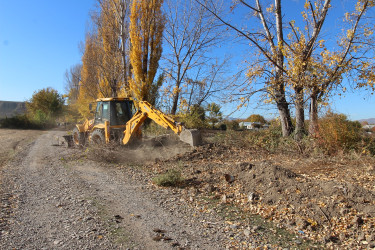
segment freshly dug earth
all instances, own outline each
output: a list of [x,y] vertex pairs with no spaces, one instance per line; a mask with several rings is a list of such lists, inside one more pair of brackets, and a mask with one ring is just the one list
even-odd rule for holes
[[185,178],[197,180],[196,190],[203,195],[212,195],[224,203],[235,204],[243,210],[258,214],[267,220],[272,221],[279,227],[285,228],[327,246],[334,245],[348,248],[357,247],[375,247],[375,201],[374,170],[375,162],[373,158],[359,158],[354,160],[341,158],[314,159],[299,157],[295,155],[281,155],[233,146],[226,146],[218,144],[209,144],[197,148],[193,151],[180,155],[161,163],[153,164],[158,171],[162,172],[169,168],[174,168],[176,161],[183,166],[182,171]]

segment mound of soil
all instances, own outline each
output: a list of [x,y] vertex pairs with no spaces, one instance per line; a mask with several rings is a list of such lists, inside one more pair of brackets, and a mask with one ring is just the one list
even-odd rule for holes
[[[238,204],[243,210],[258,214],[274,222],[280,227],[286,228],[311,239],[330,244],[337,244],[343,246],[375,246],[375,191],[365,188],[367,184],[361,185],[349,177],[359,174],[345,174],[346,178],[329,178],[323,174],[309,174],[309,169],[317,170],[317,166],[307,166],[306,161],[301,160],[292,166],[283,166],[280,160],[282,156],[263,155],[255,150],[217,144],[208,144],[196,148],[192,151],[177,155],[162,162],[157,162],[153,166],[157,171],[162,172],[169,168],[175,168],[176,164],[182,167],[183,174],[195,187],[199,192],[208,195],[213,194],[225,203]],[[355,167],[343,171],[356,171]],[[371,176],[370,171],[363,174]],[[328,167],[333,169],[332,164]]]

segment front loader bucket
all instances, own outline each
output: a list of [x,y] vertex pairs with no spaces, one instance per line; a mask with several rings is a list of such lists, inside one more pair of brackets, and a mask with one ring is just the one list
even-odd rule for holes
[[192,146],[197,146],[201,144],[201,135],[199,130],[195,129],[184,129],[180,134],[180,140],[191,145]]

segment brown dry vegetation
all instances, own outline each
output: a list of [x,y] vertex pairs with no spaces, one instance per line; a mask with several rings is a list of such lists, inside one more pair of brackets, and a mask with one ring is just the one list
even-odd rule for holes
[[[251,136],[251,132],[236,132],[238,137],[232,133],[229,140],[225,132],[212,132],[204,134],[207,144],[199,147],[192,151],[149,165],[154,173],[164,173],[169,169],[179,168],[186,182],[180,190],[182,194],[189,197],[192,193],[202,197],[210,197],[222,204],[236,205],[242,211],[260,215],[268,221],[274,222],[276,226],[296,233],[302,237],[327,246],[356,247],[375,247],[375,158],[354,153],[329,156],[320,153],[302,154],[299,147],[280,148],[271,152],[252,145],[242,145],[244,136]],[[234,245],[240,246],[241,241]],[[241,224],[245,221],[236,221]]]
[[[202,213],[218,211],[224,206],[234,207],[241,216],[233,216],[227,223],[235,224],[239,231],[247,230],[249,222],[245,214],[260,215],[266,222],[270,222],[277,229],[268,230],[285,229],[302,240],[300,246],[286,237],[272,241],[273,247],[282,246],[313,247],[330,246],[350,248],[355,247],[375,247],[375,158],[354,151],[346,152],[340,150],[333,155],[327,155],[325,151],[320,150],[313,140],[300,142],[279,137],[260,139],[259,132],[243,131],[203,131],[204,145],[191,150],[174,141],[148,140],[146,144],[139,144],[132,148],[107,146],[104,150],[87,150],[87,156],[94,160],[100,159],[118,164],[124,168],[130,165],[143,166],[136,169],[136,174],[152,183],[154,189],[163,188],[156,185],[161,179],[165,182],[169,172],[177,171],[184,181],[175,182],[176,187],[169,187],[181,195],[182,200],[192,201],[192,207]],[[235,247],[249,247],[255,243],[243,242],[243,238],[229,242]],[[259,143],[254,137],[258,135]],[[216,209],[209,209],[213,205]]]

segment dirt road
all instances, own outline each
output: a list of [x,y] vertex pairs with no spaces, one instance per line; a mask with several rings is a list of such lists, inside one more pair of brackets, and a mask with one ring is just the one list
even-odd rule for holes
[[[143,249],[166,249],[182,247],[209,249],[216,249],[225,248],[223,243],[225,235],[219,228],[221,222],[208,217],[208,221],[215,227],[192,220],[193,214],[185,204],[180,204],[178,209],[171,209],[168,203],[168,199],[174,201],[173,194],[168,190],[156,190],[152,192],[146,190],[147,182],[133,180],[130,172],[125,173],[119,168],[105,168],[99,163],[85,159],[69,160],[72,154],[77,153],[77,149],[67,149],[58,145],[57,137],[65,133],[60,131],[38,132],[17,131],[17,136],[10,138],[9,131],[1,130],[1,139],[7,138],[8,142],[2,151],[13,152],[14,156],[1,170],[1,200],[0,249],[116,249],[120,248]],[[20,147],[17,146],[19,140],[29,141]],[[37,138],[34,142],[28,137],[33,134]]]

